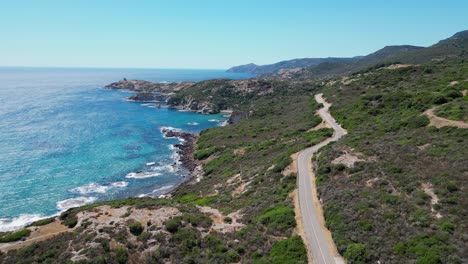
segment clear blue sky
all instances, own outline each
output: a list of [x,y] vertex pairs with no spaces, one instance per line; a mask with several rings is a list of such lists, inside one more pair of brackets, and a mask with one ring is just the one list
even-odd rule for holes
[[468,29],[468,0],[437,0],[333,0],[185,0],[112,1],[102,0],[59,0],[55,1],[41,0],[0,0],[0,66],[67,66],[122,67],[189,68],[225,68],[235,65],[249,63],[266,64],[288,59],[306,57],[351,56],[368,54],[386,45],[405,44],[428,46],[459,31]]

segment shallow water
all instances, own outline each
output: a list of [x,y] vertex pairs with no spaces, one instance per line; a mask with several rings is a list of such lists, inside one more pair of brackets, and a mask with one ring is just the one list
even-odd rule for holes
[[68,208],[100,200],[146,195],[158,196],[184,180],[187,171],[178,165],[174,166],[177,156],[172,145],[178,143],[178,138],[164,138],[160,130],[164,127],[172,127],[194,133],[219,124],[216,120],[226,120],[222,115],[201,115],[162,108],[158,109],[152,104],[126,102],[122,100],[130,94],[126,92],[105,90],[100,87],[122,78],[158,81],[197,81],[214,78],[245,78],[250,76],[210,70],[63,69],[0,68],[0,231],[13,229],[39,218],[55,214]]

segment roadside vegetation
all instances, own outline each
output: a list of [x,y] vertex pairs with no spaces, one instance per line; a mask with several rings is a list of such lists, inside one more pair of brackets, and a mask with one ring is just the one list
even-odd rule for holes
[[[420,113],[440,104],[439,115],[461,119],[464,115],[457,111],[466,105],[466,99],[461,92],[465,88],[468,75],[468,64],[464,61],[448,63],[443,62],[391,70],[376,70],[355,75],[356,80],[348,85],[337,84],[326,89],[326,96],[333,104],[331,111],[333,116],[348,129],[349,135],[343,140],[326,148],[315,161],[318,169],[319,191],[324,203],[326,223],[332,232],[334,240],[341,254],[352,263],[363,263],[381,261],[385,263],[461,263],[466,260],[464,240],[466,233],[466,192],[462,191],[466,184],[468,130],[451,127],[438,128],[427,126],[430,122]],[[353,167],[337,169],[331,162],[350,148],[367,156],[367,161],[357,162]],[[435,203],[429,194],[432,190],[437,199]],[[457,81],[462,85],[450,86],[452,81]]]

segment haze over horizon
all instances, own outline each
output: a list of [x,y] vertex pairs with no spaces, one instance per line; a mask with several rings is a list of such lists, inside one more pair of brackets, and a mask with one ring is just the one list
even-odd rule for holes
[[429,46],[466,28],[468,20],[466,14],[468,3],[461,1],[377,1],[363,0],[352,3],[341,1],[326,2],[294,0],[286,2],[278,1],[258,1],[254,3],[244,0],[226,3],[209,0],[201,2],[170,1],[170,3],[157,1],[140,1],[130,4],[125,1],[87,1],[73,2],[51,1],[19,1],[3,3],[0,12],[0,31],[5,37],[0,44],[0,66],[67,67],[159,68],[224,69],[245,63],[268,64],[288,59],[311,57],[349,57],[368,54],[388,45],[403,45]]

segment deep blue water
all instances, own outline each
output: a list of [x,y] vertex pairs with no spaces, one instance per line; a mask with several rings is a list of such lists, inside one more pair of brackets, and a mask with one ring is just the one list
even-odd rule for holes
[[[166,139],[160,131],[162,127],[173,127],[189,132],[197,132],[219,124],[214,121],[226,119],[221,114],[209,116],[177,111],[163,107],[159,109],[150,104],[124,102],[123,98],[130,96],[127,92],[104,90],[102,86],[123,78],[156,81],[197,81],[215,78],[229,78],[236,79],[252,77],[244,74],[236,74],[213,70],[109,69],[76,69],[0,68],[0,231],[13,229],[32,221],[55,214],[68,208],[99,200],[145,195],[158,196],[184,180],[188,172],[178,165],[173,165],[177,158],[172,145],[178,143],[178,138]],[[147,177],[131,177],[135,171],[145,171]]]

